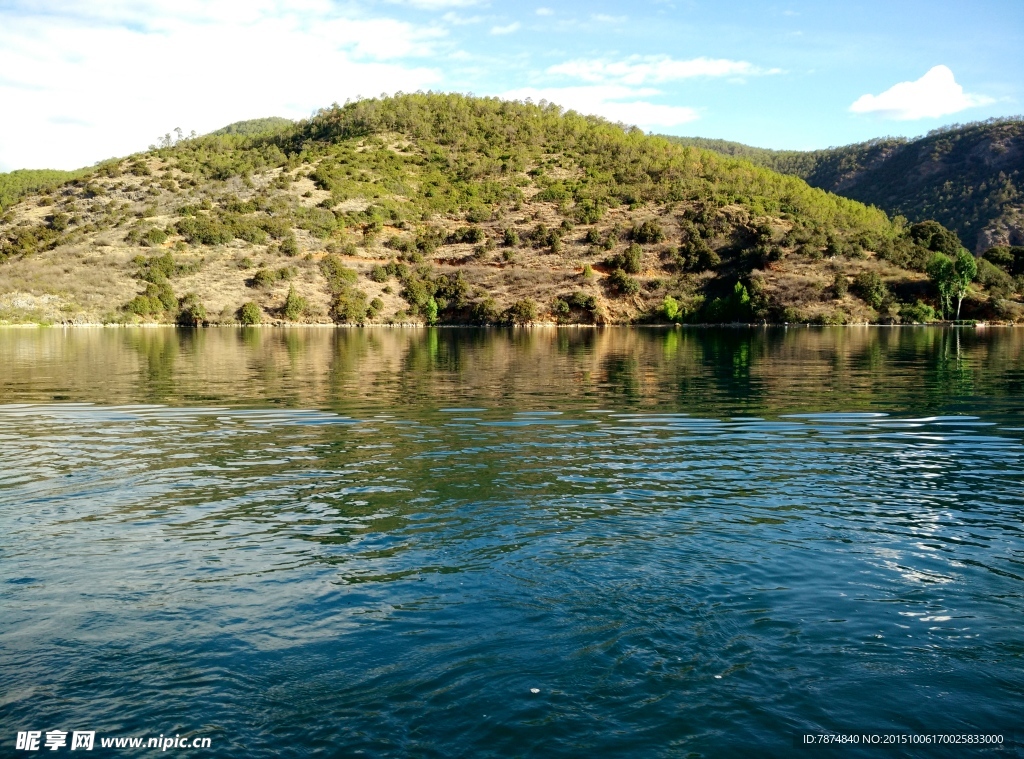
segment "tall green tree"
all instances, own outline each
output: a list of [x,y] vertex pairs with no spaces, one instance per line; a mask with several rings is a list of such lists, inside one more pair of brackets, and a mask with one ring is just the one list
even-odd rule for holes
[[930,261],[927,267],[927,273],[938,292],[939,300],[939,309],[941,316],[945,319],[951,307],[951,302],[953,291],[953,284],[955,277],[955,267],[951,258],[941,253],[936,253]]
[[953,284],[953,293],[957,300],[957,311],[956,318],[959,319],[962,301],[969,291],[969,284],[976,278],[978,269],[975,257],[968,250],[961,248],[954,262],[955,277]]
[[936,253],[928,265],[927,271],[939,294],[940,308],[943,318],[947,318],[948,313],[952,307],[953,297],[957,302],[955,319],[959,319],[963,300],[969,292],[969,285],[977,275],[978,268],[976,259],[968,250],[961,248],[954,259],[942,253]]

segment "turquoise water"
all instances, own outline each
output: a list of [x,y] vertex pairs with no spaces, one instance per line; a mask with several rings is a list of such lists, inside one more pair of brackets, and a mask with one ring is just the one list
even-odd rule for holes
[[[744,330],[43,330],[0,330],[0,754],[14,754],[18,730],[95,730],[99,736],[210,737],[211,749],[168,753],[201,756],[958,756],[1001,752],[953,747],[797,749],[802,733],[1003,733],[1007,740],[1024,725],[1024,332],[926,329]],[[106,755],[153,755],[121,748]]]

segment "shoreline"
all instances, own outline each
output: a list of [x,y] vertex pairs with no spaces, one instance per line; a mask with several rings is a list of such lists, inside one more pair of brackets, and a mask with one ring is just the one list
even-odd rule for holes
[[652,328],[697,328],[701,329],[718,328],[958,328],[968,329],[1023,328],[1024,324],[1001,322],[958,323],[949,321],[943,322],[896,324],[877,324],[865,322],[835,325],[817,324],[808,322],[706,323],[683,324],[675,323],[608,323],[604,324],[582,323],[535,322],[520,325],[498,324],[427,324],[410,322],[391,324],[356,324],[267,322],[253,325],[233,324],[215,324],[191,327],[168,323],[138,323],[134,324],[114,323],[0,323],[0,329],[173,329],[188,330],[221,329],[426,329],[434,328],[453,329],[554,329]]

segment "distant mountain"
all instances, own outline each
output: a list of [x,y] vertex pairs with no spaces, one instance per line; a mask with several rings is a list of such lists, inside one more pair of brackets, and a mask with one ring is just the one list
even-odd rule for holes
[[1016,117],[942,128],[918,139],[884,138],[853,145],[806,152],[766,150],[728,141],[697,138],[668,138],[676,142],[747,160],[757,165],[805,179],[810,184],[906,217],[913,222],[933,219],[956,231],[965,245],[980,254],[992,246],[1024,245],[1024,119]]

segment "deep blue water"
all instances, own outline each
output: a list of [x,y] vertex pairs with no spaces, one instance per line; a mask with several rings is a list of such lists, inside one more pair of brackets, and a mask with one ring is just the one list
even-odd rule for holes
[[967,747],[796,748],[804,733],[1024,734],[1024,333],[938,330],[203,330],[0,330],[0,755],[14,754],[19,730],[96,730],[98,755],[153,755],[156,749],[102,751],[99,737],[176,735],[211,738],[211,750],[167,752],[187,756],[647,757],[1016,755]]

